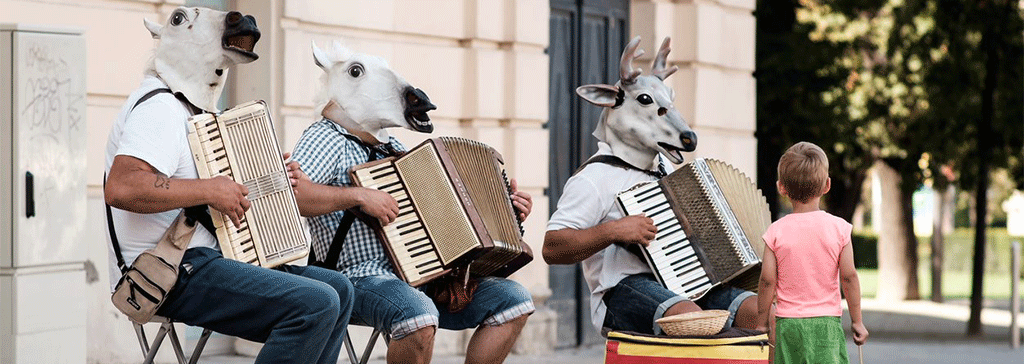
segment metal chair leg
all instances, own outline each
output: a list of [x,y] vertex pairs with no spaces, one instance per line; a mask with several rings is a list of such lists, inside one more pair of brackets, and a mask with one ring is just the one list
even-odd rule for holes
[[371,334],[370,339],[367,344],[360,359],[359,364],[366,364],[368,361],[371,354],[376,343],[377,339],[381,332],[379,329],[374,328],[373,332]]
[[164,325],[169,325],[170,340],[172,345],[172,348],[177,359],[179,364],[186,364],[186,359],[184,354],[182,348],[181,344],[176,333],[176,330],[173,323],[168,323]]
[[212,332],[208,329],[204,329],[200,338],[197,342],[190,359],[188,363],[191,364],[196,364],[200,355],[204,348],[207,341],[211,335]]
[[153,345],[147,353],[143,364],[152,364],[156,354],[164,339],[168,331],[167,324],[163,324],[159,329],[154,341]]
[[348,354],[349,360],[351,364],[361,364],[355,359],[359,356],[355,352],[352,344],[351,337],[347,331],[345,337],[344,345]]
[[142,353],[145,357],[149,351],[149,345],[145,335],[145,333],[143,325],[137,323],[133,323],[134,328],[141,347]]

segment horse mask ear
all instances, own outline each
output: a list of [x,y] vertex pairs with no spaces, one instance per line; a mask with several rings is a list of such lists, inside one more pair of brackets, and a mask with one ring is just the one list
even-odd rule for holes
[[605,107],[615,107],[618,103],[619,95],[621,91],[618,87],[610,85],[600,84],[593,84],[581,86],[576,89],[576,93],[585,100],[595,105]]
[[149,30],[153,39],[159,39],[163,26],[144,18],[144,23],[145,27]]
[[333,63],[327,56],[315,43],[316,42],[311,42],[311,46],[315,64],[326,72],[330,69]]

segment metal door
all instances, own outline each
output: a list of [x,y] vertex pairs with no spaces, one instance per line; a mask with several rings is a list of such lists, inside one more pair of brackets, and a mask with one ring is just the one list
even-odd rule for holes
[[[581,85],[595,83],[615,83],[618,78],[618,59],[628,38],[629,1],[625,0],[551,0],[549,55],[550,59],[549,98],[550,161],[549,184],[550,211],[554,212],[564,184],[578,166],[597,150],[596,140],[591,135],[600,117],[601,109],[582,100],[575,93],[575,88]],[[589,290],[583,278],[580,264],[570,266],[551,266],[549,273],[553,294],[547,304],[558,312],[558,347],[600,343],[603,339],[590,322]]]

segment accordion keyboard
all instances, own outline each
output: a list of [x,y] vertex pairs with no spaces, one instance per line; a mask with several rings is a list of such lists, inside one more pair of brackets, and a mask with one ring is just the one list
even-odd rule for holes
[[443,271],[443,266],[438,253],[430,241],[423,223],[414,208],[406,187],[399,175],[394,164],[384,163],[376,167],[359,170],[355,172],[363,187],[378,189],[392,196],[399,203],[399,213],[395,220],[382,228],[384,234],[390,244],[396,260],[400,262],[396,269],[401,269],[408,282],[415,282],[426,277]]
[[656,238],[644,249],[645,255],[659,280],[670,290],[685,297],[693,297],[710,289],[712,285],[680,222],[676,217],[662,188],[658,183],[652,182],[622,193],[619,198],[625,212],[629,215],[643,214],[652,219],[657,229]]

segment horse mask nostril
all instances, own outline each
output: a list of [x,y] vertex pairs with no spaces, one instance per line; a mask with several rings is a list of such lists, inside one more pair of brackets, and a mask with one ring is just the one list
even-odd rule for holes
[[662,107],[658,109],[658,115],[660,116],[664,116],[667,112],[667,108]]
[[241,22],[243,18],[242,14],[236,11],[231,11],[226,15],[225,20],[225,21],[228,26],[232,26],[236,25]]

